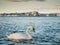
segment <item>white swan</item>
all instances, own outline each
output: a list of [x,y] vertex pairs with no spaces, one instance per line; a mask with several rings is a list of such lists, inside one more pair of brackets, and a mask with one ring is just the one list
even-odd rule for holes
[[33,30],[35,33],[35,28],[34,27],[30,25],[30,26],[27,27],[26,32],[27,38],[23,35],[19,33],[15,33],[8,35],[7,36],[8,39],[11,40],[15,41],[24,40],[28,40],[32,39],[32,37],[29,32],[29,30]]

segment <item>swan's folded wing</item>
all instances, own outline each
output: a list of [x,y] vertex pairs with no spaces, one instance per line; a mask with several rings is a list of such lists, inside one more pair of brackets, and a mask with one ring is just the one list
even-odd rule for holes
[[13,33],[15,34],[11,34],[7,37],[9,38],[14,39],[26,39],[25,35],[18,33]]

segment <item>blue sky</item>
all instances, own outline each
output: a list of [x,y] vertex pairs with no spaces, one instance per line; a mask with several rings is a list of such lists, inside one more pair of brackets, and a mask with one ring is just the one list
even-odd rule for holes
[[[43,12],[43,11],[46,11],[47,9],[51,9],[52,10],[54,8],[55,11],[58,8],[58,11],[60,10],[60,0],[0,0],[0,13],[4,13],[7,12],[10,13],[10,12],[28,12],[28,11],[39,11],[40,12],[40,11]],[[49,11],[50,11],[50,10]],[[48,12],[48,11],[47,12]]]

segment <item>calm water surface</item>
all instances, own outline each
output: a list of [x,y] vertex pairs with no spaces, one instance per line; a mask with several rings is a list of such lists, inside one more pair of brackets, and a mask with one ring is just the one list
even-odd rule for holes
[[[60,45],[60,17],[0,17],[0,45]],[[29,41],[26,41],[14,42],[9,40],[8,39],[6,35],[14,33],[18,32],[16,33],[21,33],[25,35],[26,35],[25,32],[26,29],[29,25],[33,25],[35,28],[36,33],[35,31],[35,33],[31,31],[30,32],[32,36],[33,37],[31,41],[27,42]]]

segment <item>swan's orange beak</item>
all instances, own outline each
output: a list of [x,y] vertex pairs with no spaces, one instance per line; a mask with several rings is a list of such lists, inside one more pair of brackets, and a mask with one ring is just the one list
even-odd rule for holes
[[33,32],[35,32],[35,28],[33,28]]

